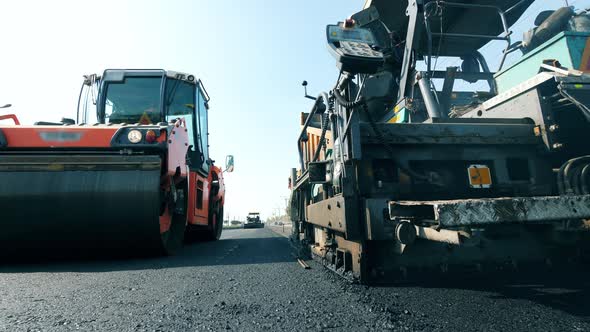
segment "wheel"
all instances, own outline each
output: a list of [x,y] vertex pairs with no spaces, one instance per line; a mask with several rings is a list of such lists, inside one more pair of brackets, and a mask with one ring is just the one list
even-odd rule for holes
[[216,237],[217,240],[220,239],[223,229],[223,221],[224,213],[223,208],[222,206],[219,210],[218,221],[218,227]]
[[160,233],[162,250],[165,255],[174,255],[183,245],[186,226],[186,188],[184,184],[177,186],[183,189],[178,189],[172,186],[171,191],[175,191],[176,194],[167,196],[163,214],[160,217],[160,225],[170,225],[167,231]]
[[223,214],[223,208],[215,210],[210,217],[211,227],[207,232],[206,240],[210,241],[214,241],[218,240],[221,236],[222,231],[223,227],[223,220],[222,222]]
[[214,208],[210,214],[209,219],[209,226],[205,227],[203,226],[199,226],[189,225],[186,231],[186,243],[192,243],[198,241],[214,241],[218,240],[221,236],[222,231],[223,227],[223,223],[220,216],[223,216],[223,208]]

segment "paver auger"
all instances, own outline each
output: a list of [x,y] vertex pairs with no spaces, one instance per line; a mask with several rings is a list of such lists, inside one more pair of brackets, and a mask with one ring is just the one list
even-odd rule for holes
[[[376,281],[387,274],[404,278],[410,270],[511,268],[531,264],[549,264],[583,257],[588,247],[588,219],[590,214],[590,16],[585,12],[567,8],[539,13],[534,28],[524,34],[523,42],[513,43],[510,28],[532,4],[534,0],[401,0],[369,0],[362,11],[343,22],[328,26],[326,34],[329,49],[337,60],[340,74],[333,90],[318,95],[310,113],[302,113],[302,129],[298,142],[300,168],[291,173],[292,193],[290,207],[295,236],[311,249],[312,254],[330,268],[364,282]],[[499,70],[493,73],[479,49],[491,41],[500,42]],[[522,52],[517,63],[505,66],[505,57]],[[438,69],[447,60],[456,61],[457,65]]]
[[[181,246],[186,233],[188,238],[218,239],[222,229],[224,190],[222,171],[209,157],[207,122],[209,98],[201,82],[192,75],[162,70],[112,70],[104,71],[103,76],[87,75],[80,93],[77,121],[65,119],[60,123],[38,122],[33,125],[20,125],[15,115],[3,116],[15,121],[15,125],[0,125],[0,205],[3,212],[0,218],[0,254],[7,257],[22,253],[39,254],[47,250],[60,252],[99,251],[127,252],[131,250],[146,253],[163,252],[170,255]],[[233,157],[228,156],[227,170],[233,170]]]

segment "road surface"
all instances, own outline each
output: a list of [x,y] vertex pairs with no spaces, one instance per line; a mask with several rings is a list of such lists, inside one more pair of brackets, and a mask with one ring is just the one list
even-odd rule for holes
[[587,272],[530,283],[510,283],[481,280],[468,284],[450,285],[369,287],[350,284],[330,273],[314,262],[309,262],[311,269],[305,270],[295,260],[288,239],[267,229],[227,230],[219,242],[190,244],[175,257],[92,261],[57,261],[0,265],[0,331],[183,331],[318,330],[333,331],[344,330],[455,331],[459,330],[534,331],[590,331],[590,278]]

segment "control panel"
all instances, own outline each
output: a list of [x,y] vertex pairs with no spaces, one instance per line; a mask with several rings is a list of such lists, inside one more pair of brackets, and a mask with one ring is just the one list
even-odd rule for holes
[[360,73],[374,73],[383,63],[383,54],[378,46],[374,36],[370,30],[355,26],[352,22],[347,22],[336,25],[327,25],[327,38],[329,49],[338,62],[338,67],[342,70],[353,74]]

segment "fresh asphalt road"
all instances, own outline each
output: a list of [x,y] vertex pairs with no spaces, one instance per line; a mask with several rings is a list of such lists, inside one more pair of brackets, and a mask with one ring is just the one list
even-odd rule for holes
[[0,265],[0,331],[116,331],[299,330],[361,331],[365,330],[510,331],[590,331],[590,274],[585,272],[530,282],[508,283],[481,279],[468,283],[371,287],[350,284],[310,261],[311,270],[304,270],[296,261],[288,239],[267,229],[225,230],[221,241],[193,244],[186,247],[176,256],[146,259],[131,259],[80,261],[50,261],[22,264],[11,263]]

